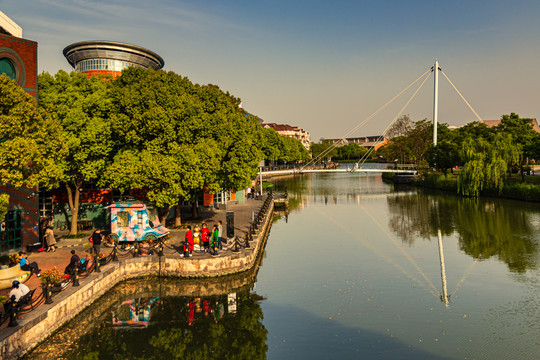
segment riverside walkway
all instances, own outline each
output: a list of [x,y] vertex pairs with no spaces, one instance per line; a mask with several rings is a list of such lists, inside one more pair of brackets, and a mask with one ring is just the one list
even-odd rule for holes
[[[220,220],[224,223],[224,236],[226,229],[225,219],[227,211],[233,211],[235,216],[235,235],[242,239],[250,233],[254,235],[249,248],[242,248],[235,252],[231,249],[220,251],[217,256],[195,251],[191,258],[181,258],[179,251],[187,229],[172,230],[170,239],[166,242],[162,256],[145,256],[133,257],[129,252],[118,252],[119,262],[112,261],[101,267],[101,272],[93,271],[80,280],[80,287],[73,286],[73,280],[67,289],[55,296],[53,304],[41,304],[33,310],[26,309],[18,320],[18,326],[8,327],[6,321],[0,328],[0,359],[15,359],[31,348],[120,281],[133,277],[151,275],[160,275],[190,278],[204,278],[228,275],[247,271],[253,268],[262,253],[273,216],[273,201],[266,201],[249,199],[246,204],[229,205],[227,210],[216,210],[204,211],[196,221],[184,223],[190,225],[205,223],[210,226]],[[57,244],[59,249],[52,253],[32,253],[29,261],[37,261],[42,271],[56,267],[62,272],[69,261],[73,248],[82,258],[84,254],[88,236],[83,239],[73,240],[60,239]],[[41,281],[33,275],[26,283],[31,290],[36,289],[35,298],[43,298]],[[258,231],[249,232],[253,218],[258,226]],[[112,249],[101,246],[106,256]],[[7,293],[10,289],[2,290],[2,294]],[[258,213],[261,220],[257,221]]]

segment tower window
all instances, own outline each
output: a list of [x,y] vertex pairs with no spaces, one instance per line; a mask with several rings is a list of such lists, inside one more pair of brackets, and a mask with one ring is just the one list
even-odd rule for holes
[[0,58],[0,73],[6,74],[10,79],[14,80],[16,75],[15,68],[10,60],[6,58],[2,58],[1,60]]

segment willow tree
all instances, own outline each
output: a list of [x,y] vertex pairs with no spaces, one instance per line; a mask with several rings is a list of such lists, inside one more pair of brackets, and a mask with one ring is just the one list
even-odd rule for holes
[[522,151],[521,145],[512,143],[512,139],[509,135],[501,134],[496,134],[491,143],[482,138],[467,138],[462,145],[461,154],[464,164],[458,176],[458,193],[468,196],[478,196],[483,189],[495,189],[501,192],[504,185],[505,174],[512,165],[520,164]]

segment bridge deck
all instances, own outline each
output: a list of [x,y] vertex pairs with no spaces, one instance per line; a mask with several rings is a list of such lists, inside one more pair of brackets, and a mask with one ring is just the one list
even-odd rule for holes
[[263,176],[266,175],[279,175],[292,174],[315,173],[348,173],[346,172],[355,173],[386,173],[407,174],[412,175],[417,174],[417,170],[407,170],[385,169],[366,169],[360,168],[354,169],[341,168],[337,169],[303,169],[305,170],[297,169],[275,170],[262,172]]

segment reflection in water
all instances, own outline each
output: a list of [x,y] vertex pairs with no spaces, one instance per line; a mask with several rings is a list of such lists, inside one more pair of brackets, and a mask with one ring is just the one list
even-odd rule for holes
[[[182,286],[182,280],[148,280],[128,280],[117,286],[48,339],[25,358],[32,359],[48,359],[53,352],[55,358],[72,359],[265,359],[267,348],[266,344],[267,332],[262,323],[262,311],[259,303],[263,299],[245,288],[228,294],[196,297],[188,296],[174,296]],[[141,282],[145,282],[145,291],[140,294]],[[161,282],[165,283],[165,290],[160,286]]]
[[413,195],[397,197],[388,197],[389,213],[389,226],[402,241],[411,245],[419,238],[430,240],[436,236],[439,228],[444,235],[459,234],[460,248],[475,259],[487,259],[493,256],[506,263],[511,271],[521,272],[538,267],[537,260],[538,244],[534,239],[534,228],[531,218],[534,213],[533,208],[534,204],[524,203],[520,206],[510,206],[511,201],[486,198],[476,199],[454,196],[423,190],[421,196]]

